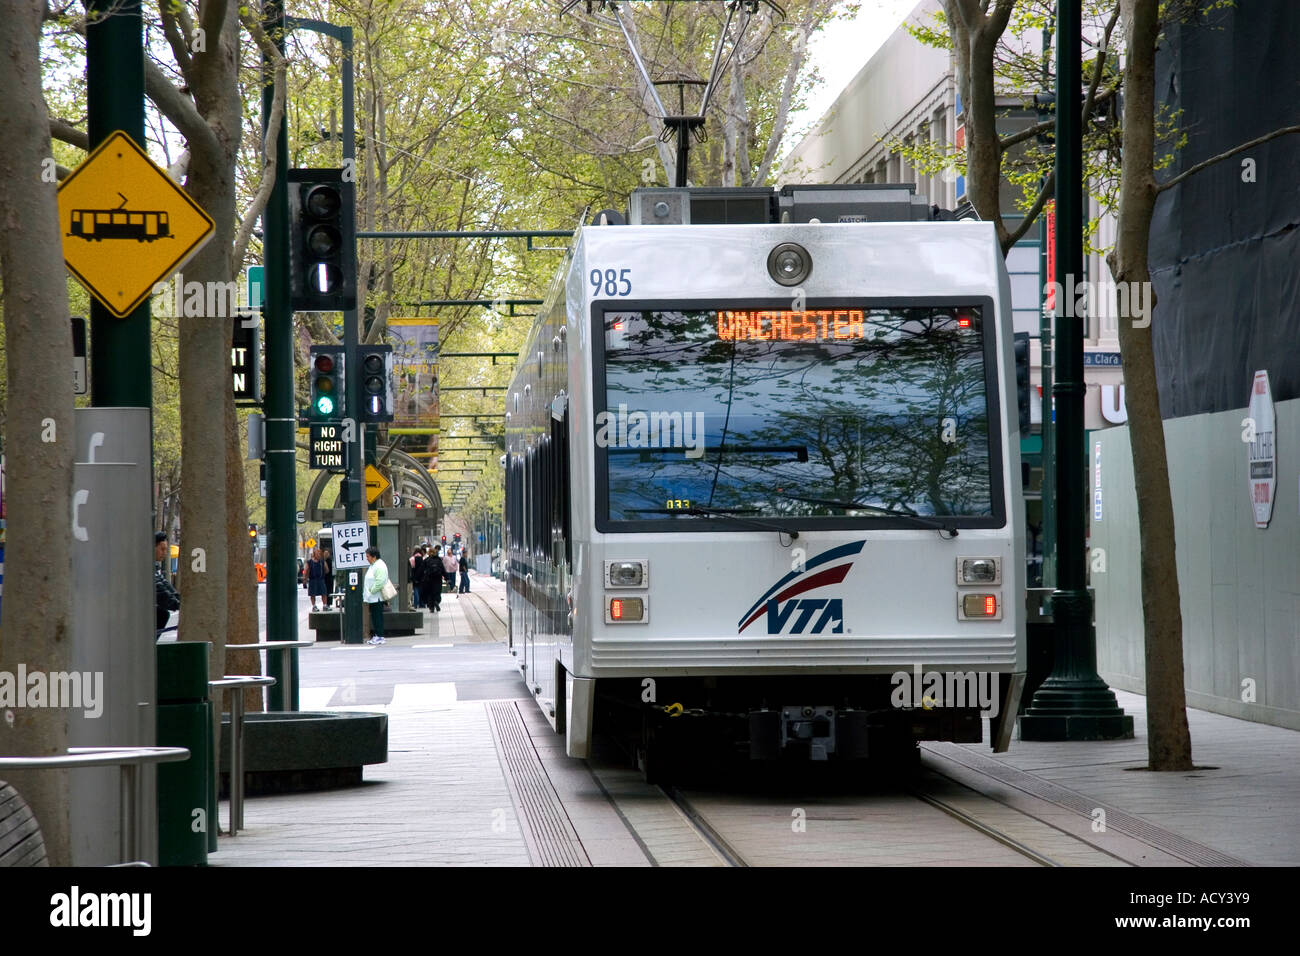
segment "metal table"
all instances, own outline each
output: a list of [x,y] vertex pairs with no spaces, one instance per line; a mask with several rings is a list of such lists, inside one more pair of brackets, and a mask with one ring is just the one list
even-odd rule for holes
[[191,753],[186,747],[70,747],[67,755],[19,757],[0,757],[0,771],[7,769],[73,769],[117,765],[120,769],[121,818],[120,833],[120,849],[124,864],[140,859],[140,841],[139,810],[143,803],[141,775],[137,771],[139,765],[147,763],[175,762],[189,759]]
[[[243,826],[244,782],[243,757],[243,728],[244,704],[242,691],[247,688],[270,686],[276,683],[275,677],[240,675],[227,675],[222,679],[209,681],[209,687],[214,691],[229,689],[234,691],[230,696],[231,730],[230,822],[229,835],[234,837]],[[247,647],[252,645],[239,645]]]

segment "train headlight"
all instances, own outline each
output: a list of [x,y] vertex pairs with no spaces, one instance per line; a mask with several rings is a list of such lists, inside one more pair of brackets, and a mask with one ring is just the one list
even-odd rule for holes
[[809,252],[797,243],[787,242],[775,246],[769,254],[767,264],[771,277],[778,283],[784,286],[796,286],[803,282],[811,274],[812,264]]
[[1000,563],[998,559],[993,557],[959,557],[957,561],[957,585],[983,584],[994,585],[1000,584]]
[[612,587],[643,588],[648,585],[648,562],[642,561],[607,561],[605,565],[606,573],[605,578],[607,586]]
[[606,595],[606,606],[605,623],[642,623],[648,620],[646,603],[645,599],[640,597],[628,597],[624,596],[614,597]]

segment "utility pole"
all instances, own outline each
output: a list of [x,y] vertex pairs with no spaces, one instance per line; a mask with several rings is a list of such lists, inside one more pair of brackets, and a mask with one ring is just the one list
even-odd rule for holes
[[[289,277],[289,225],[287,185],[288,123],[282,121],[277,142],[274,186],[263,215],[263,241],[265,272],[266,416],[266,463],[267,485],[266,518],[268,542],[266,602],[267,640],[294,641],[298,638],[296,559],[296,443],[297,417],[294,401],[293,317],[290,302]],[[268,675],[277,680],[268,693],[271,711],[298,710],[298,651],[289,650],[287,664],[281,654],[267,654]],[[285,48],[285,15],[281,0],[268,0],[264,7],[263,28],[283,55]],[[273,100],[274,63],[263,55],[263,134],[269,125]]]
[[[1087,589],[1084,516],[1083,341],[1087,316],[1076,315],[1070,295],[1057,296],[1055,347],[1056,375],[1052,388],[1056,411],[1055,449],[1056,463],[1057,578],[1051,602],[1055,627],[1053,668],[1019,721],[1022,740],[1088,740],[1132,738],[1133,718],[1122,713],[1112,692],[1097,673],[1095,632],[1092,623],[1092,597]],[[1066,290],[1083,281],[1083,195],[1081,92],[1081,0],[1059,0],[1056,108],[1056,215],[1055,258],[1058,284]]]
[[[88,135],[90,151],[120,129],[138,144],[144,146],[144,59],[140,0],[91,0],[87,30],[87,65]],[[148,299],[125,318],[120,320],[92,295],[90,302],[91,403],[97,407],[152,407],[152,356],[150,340],[150,307]]]

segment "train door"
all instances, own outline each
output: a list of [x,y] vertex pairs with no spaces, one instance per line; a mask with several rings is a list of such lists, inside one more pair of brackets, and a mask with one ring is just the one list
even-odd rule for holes
[[522,524],[525,567],[523,614],[525,680],[530,688],[534,686],[537,662],[536,647],[537,613],[535,604],[538,587],[538,555],[535,547],[536,535],[536,501],[535,488],[537,479],[536,450],[534,445],[526,452],[524,468],[523,520]]

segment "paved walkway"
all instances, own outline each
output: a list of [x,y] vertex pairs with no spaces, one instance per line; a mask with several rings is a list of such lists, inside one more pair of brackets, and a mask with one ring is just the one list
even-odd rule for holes
[[1209,847],[1257,865],[1300,865],[1300,732],[1188,708],[1187,712],[1196,770],[1189,773],[1155,773],[1147,771],[1146,697],[1116,690],[1119,705],[1134,718],[1135,736],[1133,740],[1061,743],[1013,741],[1007,753],[993,756],[986,745],[967,745],[963,748],[1093,798],[1099,808],[1115,807]]

